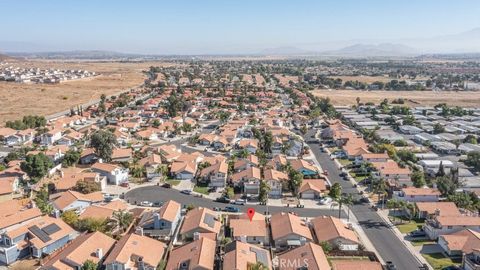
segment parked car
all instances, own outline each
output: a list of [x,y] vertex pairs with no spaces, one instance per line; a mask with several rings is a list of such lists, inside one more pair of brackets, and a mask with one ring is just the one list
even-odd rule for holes
[[422,230],[416,230],[411,232],[410,231],[409,236],[414,237],[425,237],[426,235],[426,233]]
[[389,270],[395,270],[397,269],[394,263],[390,261],[386,261],[386,269]]
[[241,199],[238,199],[234,201],[233,204],[238,205],[245,205],[245,200]]
[[339,175],[340,177],[344,177],[344,178],[348,176],[349,175],[345,172],[341,172]]
[[193,192],[190,190],[181,190],[180,193],[188,195],[189,195]]
[[326,170],[324,170],[323,174],[327,176],[329,175],[328,171]]
[[169,183],[165,183],[161,185],[161,187],[166,188],[171,188],[171,184]]
[[234,213],[240,212],[239,208],[231,206],[226,206],[224,209],[225,212],[236,212]]
[[320,204],[325,205],[329,204],[334,200],[330,197],[322,197],[324,198],[320,199]]
[[213,210],[216,211],[221,211],[223,210],[219,207],[214,207]]
[[129,183],[128,182],[124,182],[119,185],[122,187],[128,188],[129,187]]
[[161,201],[157,201],[155,202],[154,202],[152,206],[157,207],[161,207],[164,203]]
[[208,193],[216,192],[217,188],[216,187],[212,187],[208,189]]
[[140,204],[140,206],[149,207],[153,206],[153,203],[148,201],[142,201]]
[[225,197],[219,197],[215,199],[216,202],[225,203],[230,203],[231,200],[229,198]]

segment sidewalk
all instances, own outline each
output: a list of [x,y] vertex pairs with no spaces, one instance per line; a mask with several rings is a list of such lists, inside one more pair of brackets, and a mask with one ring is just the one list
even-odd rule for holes
[[429,268],[429,269],[433,269],[423,256],[420,253],[410,242],[404,239],[404,236],[398,229],[390,220],[388,217],[388,210],[379,210],[377,213],[385,222],[388,226],[390,230],[394,232],[394,233],[410,252],[412,254],[413,254],[420,263],[421,264],[425,264],[430,267]]

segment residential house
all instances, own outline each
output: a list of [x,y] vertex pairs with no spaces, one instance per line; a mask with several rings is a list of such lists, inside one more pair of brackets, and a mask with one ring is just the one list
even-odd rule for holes
[[154,238],[169,239],[174,233],[174,231],[179,223],[181,216],[181,205],[174,201],[170,200],[163,205],[159,210],[155,211],[150,211],[143,214],[139,222],[137,231],[139,231],[143,234]]
[[38,269],[43,270],[49,270],[53,269],[62,270],[74,270],[81,269],[83,265],[86,261],[90,261],[96,264],[102,264],[105,257],[116,243],[114,239],[98,231],[96,232],[88,233],[80,235],[59,252],[53,256],[42,262],[42,266]]
[[438,202],[441,195],[441,194],[437,189],[429,188],[404,187],[401,191],[395,191],[393,194],[393,198],[400,201],[413,202]]
[[223,270],[242,269],[250,269],[254,265],[258,263],[262,264],[267,269],[272,269],[272,262],[270,256],[270,252],[267,250],[251,244],[246,243],[239,241],[234,241],[225,245],[225,254],[223,260]]
[[96,162],[98,163],[93,164],[91,168],[94,172],[98,172],[101,176],[103,176],[107,177],[108,183],[111,184],[115,185],[119,185],[123,183],[128,182],[128,169],[120,167],[120,166],[114,164],[104,163]]
[[462,259],[462,266],[464,270],[480,270],[480,249],[478,248],[474,248],[471,253],[465,254]]
[[355,232],[345,224],[339,219],[331,216],[320,216],[311,220],[312,228],[315,236],[318,243],[327,242],[331,244],[334,248],[338,248],[340,250],[358,250],[360,243],[359,239]]
[[6,201],[10,200],[14,198],[16,194],[20,196],[21,196],[20,180],[18,177],[12,176],[9,176],[5,177],[0,177],[0,202]]
[[466,229],[470,229],[476,232],[480,232],[480,217],[474,216],[446,216],[440,215],[427,220],[423,226],[423,228],[428,237],[433,240],[437,239],[441,235],[450,234]]
[[438,238],[438,243],[449,256],[461,256],[464,254],[468,254],[472,252],[476,248],[480,247],[480,233],[470,229],[466,229],[451,234],[441,235]]
[[62,138],[62,132],[63,130],[59,128],[54,128],[40,135],[40,143],[43,145],[52,145],[56,142]]
[[248,168],[253,167],[258,167],[259,164],[258,157],[252,154],[250,154],[245,158],[239,159],[234,162],[234,170],[237,172],[242,171]]
[[199,181],[203,181],[208,182],[209,187],[224,187],[226,182],[228,171],[228,166],[227,161],[224,160],[217,162],[212,165],[201,170],[199,174]]
[[184,219],[183,224],[179,232],[180,239],[193,239],[195,234],[200,234],[211,239],[215,240],[220,231],[221,227],[221,222],[219,221],[217,213],[209,209],[201,207],[194,208],[196,209],[189,210]]
[[114,150],[113,148],[111,159],[112,162],[129,162],[132,158],[132,149],[128,148],[115,148]]
[[265,180],[270,188],[269,195],[269,196],[273,198],[277,198],[282,196],[282,189],[286,188],[288,184],[289,177],[286,173],[272,169],[265,169],[264,172],[264,182]]
[[249,194],[259,194],[260,183],[261,181],[261,176],[260,169],[259,169],[255,167],[250,167],[242,171],[236,173],[231,176],[230,179],[232,183],[237,186],[243,187],[243,189],[244,193]]
[[210,239],[205,237],[201,237],[195,241],[173,249],[170,254],[168,262],[166,266],[165,270],[175,270],[194,269],[203,270],[214,269],[215,256],[216,252],[216,241]]
[[305,199],[317,199],[321,197],[327,190],[326,183],[324,179],[304,179],[298,191],[300,198]]
[[304,245],[308,241],[312,241],[313,239],[312,235],[308,226],[304,220],[297,216],[289,213],[280,212],[272,215],[270,223],[271,227],[271,231],[272,239],[276,248],[281,248]]
[[125,270],[132,269],[155,270],[163,257],[166,249],[166,245],[159,241],[148,237],[135,234],[126,234],[117,242],[105,260],[104,263],[106,270]]
[[88,194],[83,194],[72,190],[68,190],[68,191],[56,194],[54,196],[52,203],[53,207],[57,210],[61,212],[72,210],[78,213],[81,213],[87,207],[94,203],[102,202],[104,198],[101,192],[96,192]]
[[295,159],[289,161],[292,168],[296,171],[301,173],[305,176],[313,176],[318,175],[319,172],[317,167],[312,164],[309,162],[303,159]]
[[265,216],[261,214],[256,212],[253,216],[251,222],[249,217],[245,214],[232,216],[229,219],[229,225],[232,239],[247,243],[253,244],[266,245],[269,243],[269,235],[268,228],[267,224],[265,220]]
[[147,179],[151,180],[152,179],[159,177],[161,177],[161,172],[157,169],[161,166],[162,162],[160,155],[154,154],[152,154],[148,156],[144,158],[143,158],[139,161],[139,165],[145,168],[146,172]]
[[75,231],[62,220],[46,216],[42,216],[22,224],[12,229],[2,232],[0,240],[0,262],[8,265],[22,258],[30,256],[37,258],[41,258],[48,255],[53,254],[56,250],[60,249],[73,239]]
[[460,216],[461,214],[455,203],[451,202],[415,202],[416,208],[417,218],[425,218],[429,219],[435,216],[441,216],[439,215],[448,216]]
[[251,154],[255,154],[258,148],[258,140],[256,139],[243,139],[238,142],[238,147],[241,149],[245,149]]
[[310,242],[302,246],[291,249],[285,252],[280,254],[273,260],[275,265],[276,269],[287,270],[309,269],[310,270],[331,270],[329,263],[325,254],[321,246]]

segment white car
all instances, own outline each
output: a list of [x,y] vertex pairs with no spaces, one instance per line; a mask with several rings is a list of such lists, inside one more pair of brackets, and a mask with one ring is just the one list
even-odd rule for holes
[[320,204],[325,205],[329,204],[333,201],[331,197],[325,197],[321,199],[320,200]]
[[241,199],[238,199],[234,201],[233,204],[238,205],[245,205],[245,200]]
[[142,206],[149,207],[153,206],[153,203],[148,201],[143,201],[139,204]]

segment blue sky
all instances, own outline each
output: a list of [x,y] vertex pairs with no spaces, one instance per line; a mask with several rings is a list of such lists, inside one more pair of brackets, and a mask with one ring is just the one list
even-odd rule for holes
[[328,44],[346,40],[390,40],[439,36],[463,32],[480,26],[480,1],[470,0],[342,0],[320,1],[293,0],[289,1],[275,0],[204,0],[134,1],[111,0],[92,1],[88,0],[76,1],[0,0],[0,23],[3,29],[0,39],[0,50],[12,50],[12,44],[23,44],[31,50],[85,50],[109,50],[125,52],[165,54],[231,53],[255,52],[265,48],[289,46],[328,48]]

